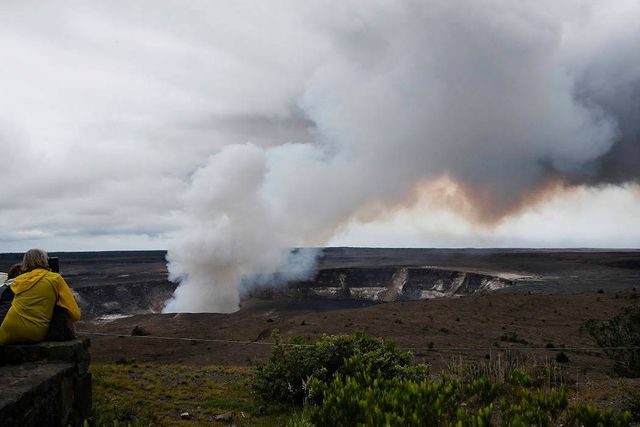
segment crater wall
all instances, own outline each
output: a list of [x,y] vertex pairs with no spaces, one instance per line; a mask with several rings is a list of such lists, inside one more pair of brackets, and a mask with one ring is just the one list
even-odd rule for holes
[[276,296],[303,299],[323,298],[328,299],[351,299],[375,302],[386,302],[470,295],[488,292],[513,286],[513,281],[497,276],[473,272],[469,272],[428,267],[391,267],[369,268],[337,268],[320,270],[313,280],[295,282],[279,287],[266,287],[252,292],[249,296],[261,298],[272,298]]

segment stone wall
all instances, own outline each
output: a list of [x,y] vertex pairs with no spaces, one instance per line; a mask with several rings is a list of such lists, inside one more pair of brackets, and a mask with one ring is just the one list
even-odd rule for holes
[[14,426],[51,426],[82,425],[84,419],[89,418],[92,404],[91,385],[91,375],[88,371],[90,359],[88,348],[90,343],[87,338],[63,342],[46,342],[29,345],[12,345],[0,346],[0,423],[3,427]]

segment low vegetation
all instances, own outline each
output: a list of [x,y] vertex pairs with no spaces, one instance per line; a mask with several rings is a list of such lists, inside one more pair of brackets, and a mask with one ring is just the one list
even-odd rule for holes
[[[309,396],[308,387],[311,381],[316,380],[327,384],[337,375],[347,376],[355,373],[352,369],[361,365],[369,367],[375,378],[401,378],[419,381],[428,377],[429,369],[427,365],[411,365],[412,353],[399,351],[394,343],[357,333],[350,335],[321,335],[314,343],[302,338],[295,338],[285,343],[275,334],[276,344],[268,361],[258,366],[252,388],[258,398],[266,402],[274,402],[285,404],[299,405]],[[355,360],[359,365],[347,363]]]
[[619,386],[622,391],[624,396],[625,404],[631,414],[632,418],[635,422],[640,423],[640,386],[634,386],[627,383],[621,381]]
[[437,375],[431,374],[427,365],[411,365],[411,353],[401,351],[391,342],[359,333],[350,335],[322,335],[314,342],[299,337],[286,342],[276,335],[276,344],[268,360],[256,367],[195,367],[176,365],[137,364],[132,360],[123,360],[118,364],[92,366],[94,378],[94,414],[90,424],[102,426],[222,425],[214,417],[231,412],[233,419],[224,423],[241,426],[273,426],[306,427],[367,425],[372,426],[529,426],[629,426],[638,413],[638,390],[627,385],[628,411],[619,412],[575,402],[573,390],[564,365],[549,361],[541,365],[515,351],[500,351],[493,356],[471,364],[458,359]]
[[[246,367],[235,367],[215,366],[203,367],[176,365],[136,364],[133,360],[116,364],[93,365],[91,369],[93,376],[93,398],[94,412],[89,424],[99,426],[183,426],[211,425],[216,416],[230,412],[234,414],[233,423],[239,426],[281,426],[287,423],[288,413],[268,413],[252,398],[248,384],[253,374],[253,369]],[[188,413],[183,420],[181,415]]]
[[523,338],[518,336],[519,335],[515,332],[506,332],[501,335],[500,340],[500,341],[507,342],[523,344],[529,344],[529,342]]
[[[310,421],[319,426],[350,426],[357,425],[380,426],[416,426],[433,425],[456,426],[487,426],[494,425],[517,426],[553,426],[557,425],[574,426],[628,426],[631,422],[631,415],[627,412],[616,414],[612,409],[602,410],[586,404],[568,405],[568,390],[563,386],[546,389],[537,387],[532,377],[523,371],[513,370],[507,382],[498,382],[486,377],[467,382],[447,377],[436,380],[425,380],[418,382],[407,379],[376,379],[369,374],[366,366],[359,370],[354,366],[357,373],[352,376],[337,375],[330,383],[312,382],[310,390],[320,396],[321,403],[308,412]],[[348,363],[359,363],[353,360]]]
[[625,309],[624,308],[623,312],[609,320],[603,321],[590,320],[585,323],[585,327],[608,356],[615,361],[615,368],[616,373],[622,376],[633,378],[640,378],[640,306],[636,305]]
[[500,369],[490,363],[472,368],[459,366],[444,373],[439,378],[431,378],[425,365],[409,366],[410,354],[400,351],[392,344],[360,334],[346,336],[321,336],[314,344],[297,340],[285,344],[279,341],[268,361],[257,369],[252,386],[258,397],[265,401],[289,402],[302,407],[290,420],[290,425],[343,426],[365,425],[370,426],[487,426],[491,425],[522,426],[534,425],[543,426],[561,425],[570,426],[629,426],[632,415],[628,412],[615,413],[612,409],[603,410],[584,404],[569,404],[569,391],[560,368],[552,377],[550,368],[523,364],[515,356],[500,362]]
[[485,377],[496,383],[502,383],[511,381],[515,372],[523,373],[532,380],[531,385],[541,389],[549,389],[562,386],[569,387],[568,371],[565,365],[550,362],[540,363],[533,357],[516,350],[506,350],[491,354],[483,360],[469,362],[463,359],[455,358],[448,364],[442,375],[448,378],[454,378],[464,383],[468,383]]
[[152,334],[145,329],[140,326],[136,325],[131,332],[131,335],[134,336],[148,336]]

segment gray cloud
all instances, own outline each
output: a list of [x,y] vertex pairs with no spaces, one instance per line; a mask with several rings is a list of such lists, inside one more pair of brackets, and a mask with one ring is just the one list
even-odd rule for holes
[[[19,242],[23,238],[40,235],[50,236],[55,248],[74,249],[79,239],[67,244],[69,234],[134,235],[161,236],[146,242],[164,247],[171,231],[180,226],[176,213],[180,208],[179,195],[185,192],[191,175],[212,154],[228,144],[251,142],[264,146],[312,139],[307,130],[313,126],[297,108],[295,98],[310,63],[285,73],[288,50],[297,42],[284,43],[293,29],[293,19],[270,38],[263,37],[272,20],[264,21],[253,5],[222,6],[202,2],[186,6],[171,2],[150,2],[146,4],[86,2],[79,4],[4,2],[0,19],[0,52],[5,60],[0,72],[0,145],[5,179],[0,191],[2,201],[0,235],[3,248],[17,250],[34,241]],[[118,246],[135,248],[124,238]]]
[[[324,244],[354,221],[374,221],[386,213],[416,204],[416,188],[446,178],[456,184],[469,206],[464,210],[483,226],[507,221],[514,212],[526,211],[559,183],[583,186],[622,185],[638,181],[640,109],[638,105],[640,32],[636,24],[640,9],[636,2],[543,2],[405,1],[249,2],[192,1],[46,3],[4,2],[0,19],[0,93],[0,152],[4,161],[0,200],[0,244],[7,250],[43,241],[54,249],[82,249],[82,238],[110,247],[171,246],[171,274],[182,281],[183,301],[200,301],[199,307],[176,299],[174,309],[211,309],[219,295],[232,309],[242,276],[271,274],[283,268],[289,255],[281,248]],[[470,227],[465,235],[451,235],[452,243],[492,241]],[[192,297],[213,282],[216,290],[209,299]],[[448,235],[431,230],[441,245]],[[514,236],[512,242],[526,242],[526,236]],[[609,200],[629,200],[618,195]]]

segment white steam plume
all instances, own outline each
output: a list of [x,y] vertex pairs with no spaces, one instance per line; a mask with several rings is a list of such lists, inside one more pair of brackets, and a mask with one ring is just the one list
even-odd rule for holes
[[[637,53],[630,57],[628,52],[640,52],[640,29],[632,23],[640,14],[638,3],[577,2],[435,1],[340,2],[300,14],[302,36],[315,39],[317,49],[299,49],[274,67],[297,76],[286,91],[295,94],[289,110],[310,122],[309,140],[267,147],[248,144],[227,146],[211,157],[194,175],[190,189],[184,200],[187,224],[172,246],[168,254],[171,277],[182,281],[165,311],[231,311],[237,309],[241,284],[247,278],[286,270],[287,247],[322,246],[350,217],[359,216],[375,218],[378,212],[408,202],[419,185],[446,177],[464,188],[480,220],[494,221],[527,203],[529,197],[555,180],[572,183],[628,182],[637,180],[637,167],[622,175],[612,173],[637,145],[640,110],[628,103],[628,91],[640,89],[640,69]],[[277,19],[277,8],[266,13],[264,19]],[[613,66],[602,65],[603,56]],[[640,156],[630,163],[639,166]],[[299,3],[288,5],[295,10]]]
[[265,176],[267,172],[267,158],[265,150],[251,144],[226,146],[220,153],[210,158],[206,166],[198,170],[193,176],[191,188],[184,198],[188,211],[189,222],[180,239],[175,241],[168,254],[170,266],[171,279],[183,281],[183,285],[177,289],[173,299],[167,304],[166,311],[235,311],[239,304],[240,284],[249,279],[252,283],[269,282],[275,272],[280,280],[291,280],[305,277],[311,270],[316,255],[314,251],[302,251],[292,252],[288,249],[295,236],[295,231],[288,226],[289,217],[277,207],[264,191]]

